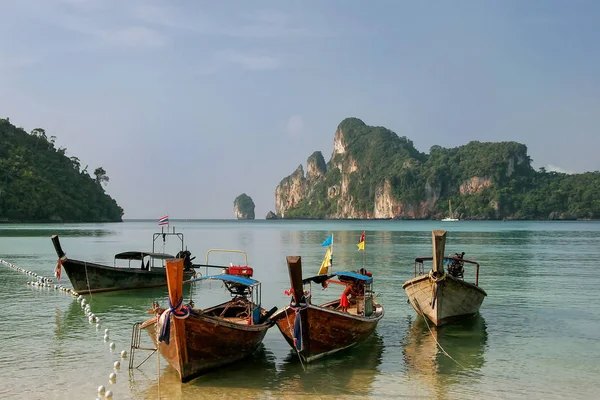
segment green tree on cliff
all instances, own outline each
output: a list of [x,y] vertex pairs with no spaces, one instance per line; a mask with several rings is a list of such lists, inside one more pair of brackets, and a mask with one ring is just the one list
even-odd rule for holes
[[101,186],[104,185],[109,182],[109,178],[106,174],[106,171],[101,167],[94,169],[94,171],[95,179],[97,184]]

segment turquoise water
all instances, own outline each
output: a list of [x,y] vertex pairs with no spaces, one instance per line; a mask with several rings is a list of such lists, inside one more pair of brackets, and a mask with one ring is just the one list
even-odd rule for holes
[[[146,312],[154,299],[166,305],[166,289],[85,296],[103,325],[99,332],[86,318],[79,303],[67,293],[25,285],[33,278],[0,265],[0,301],[4,308],[0,318],[0,398],[49,399],[94,399],[99,384],[114,392],[114,399],[196,398],[307,398],[438,398],[442,399],[519,398],[596,398],[600,386],[600,222],[510,222],[360,221],[190,221],[173,223],[185,236],[185,243],[199,263],[203,261],[207,250],[215,247],[246,250],[256,278],[262,281],[264,308],[283,307],[290,301],[283,291],[289,286],[285,256],[301,254],[305,274],[317,273],[326,248],[320,246],[330,233],[334,233],[334,269],[360,269],[364,254],[355,247],[361,232],[366,231],[366,262],[375,279],[375,290],[386,313],[373,337],[361,346],[303,368],[275,326],[268,332],[262,347],[247,361],[181,385],[175,371],[162,359],[153,354],[140,368],[128,370],[129,357],[122,361],[118,353],[129,348],[132,324],[150,317]],[[154,221],[111,224],[0,225],[0,258],[50,278],[57,259],[49,237],[58,233],[65,252],[73,258],[112,264],[115,252],[152,249],[152,233],[160,230]],[[431,229],[448,229],[446,253],[466,251],[465,257],[481,263],[480,284],[487,292],[479,317],[465,323],[431,331],[408,304],[401,284],[413,277],[413,258],[431,255]],[[206,283],[193,288],[194,302],[202,307],[228,298],[220,284]],[[314,302],[339,295],[334,287],[333,292],[313,290]],[[108,382],[116,360],[123,362],[115,383]],[[241,259],[212,257],[210,262],[224,263]],[[135,359],[137,366],[148,353],[139,351]],[[104,329],[109,328],[110,342],[103,341]],[[64,272],[60,284],[71,286]],[[108,343],[115,341],[117,347],[111,352]],[[143,335],[143,344],[150,346],[150,339]],[[448,355],[437,348],[437,340]]]

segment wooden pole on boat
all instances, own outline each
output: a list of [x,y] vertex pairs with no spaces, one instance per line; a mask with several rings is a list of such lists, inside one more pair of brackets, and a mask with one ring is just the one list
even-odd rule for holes
[[440,274],[440,275],[444,273],[444,268],[443,264],[445,247],[446,235],[447,232],[444,230],[433,230],[432,233],[433,257],[433,264],[432,269]]
[[51,236],[51,240],[55,249],[56,252],[59,258],[63,258],[66,255],[63,250],[60,243],[58,235],[57,236],[56,234]]
[[[183,298],[182,294],[184,261],[184,259],[179,258],[177,259],[166,259],[166,272],[169,297],[170,302],[173,307],[177,305]],[[170,341],[174,341],[176,347],[176,351],[179,356],[180,374],[184,374],[183,367],[188,362],[186,340],[185,320],[173,317],[171,322],[173,329],[171,332],[171,336]]]
[[296,305],[299,305],[303,300],[304,296],[302,280],[302,265],[300,256],[287,256],[286,258],[291,286],[293,290],[292,296]]
[[[308,306],[308,299],[305,298],[304,293],[302,279],[302,265],[300,256],[286,256],[291,286],[293,291],[292,295],[296,307],[304,306],[304,307]],[[308,319],[307,308],[299,310],[301,332],[301,350],[295,348],[302,363],[302,356],[303,358],[306,354],[310,355],[310,329]],[[295,318],[294,311],[292,311],[292,318]],[[292,322],[292,326],[294,326],[296,322]],[[289,318],[287,313],[285,318]]]

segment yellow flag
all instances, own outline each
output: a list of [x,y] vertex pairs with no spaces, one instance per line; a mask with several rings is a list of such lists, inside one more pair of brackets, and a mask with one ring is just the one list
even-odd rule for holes
[[332,266],[331,265],[331,247],[328,247],[328,249],[326,253],[321,266],[318,272],[318,275],[325,274],[328,272],[328,267]]
[[359,243],[357,245],[359,251],[362,250],[364,251],[365,239],[365,233],[364,230],[359,240]]

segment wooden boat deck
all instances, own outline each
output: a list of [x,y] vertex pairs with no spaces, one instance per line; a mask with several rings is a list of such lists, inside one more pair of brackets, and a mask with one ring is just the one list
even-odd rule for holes
[[[346,312],[353,315],[357,316],[359,315],[358,313],[356,304],[352,305],[351,305],[348,307]],[[339,306],[328,306],[327,308],[331,309],[332,310],[342,312],[341,307],[341,306],[337,305]]]
[[228,318],[223,318],[223,319],[232,323],[234,323],[242,325],[248,325],[248,320],[247,318],[233,317],[226,317]]

